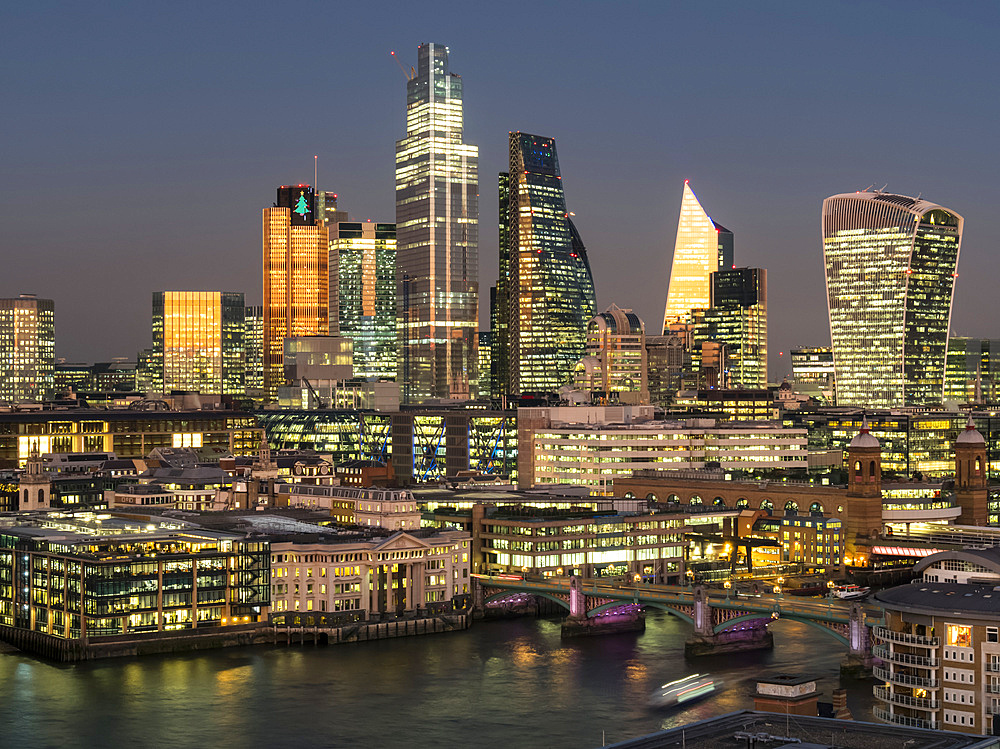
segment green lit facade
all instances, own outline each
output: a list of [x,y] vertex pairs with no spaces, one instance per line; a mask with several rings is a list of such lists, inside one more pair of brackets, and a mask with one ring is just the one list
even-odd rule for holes
[[[509,138],[510,165],[506,213],[501,209],[500,223],[507,222],[506,247],[501,249],[501,281],[507,292],[507,334],[509,393],[515,396],[526,393],[552,393],[570,381],[577,361],[584,355],[587,324],[596,312],[595,290],[586,250],[567,210],[554,139],[514,131]],[[505,250],[507,263],[503,264]]]
[[[337,269],[340,335],[354,341],[354,377],[368,379],[395,379],[397,374],[396,225],[389,223],[340,222],[330,230],[330,269]],[[331,272],[331,288],[336,280]]]
[[824,201],[822,219],[829,316],[837,386],[837,404],[873,408],[938,405],[944,396],[945,359],[952,302],[964,219],[957,214],[931,202],[880,192],[859,192],[832,196]]
[[516,478],[517,454],[516,412],[467,410],[443,411],[410,410],[394,413],[348,410],[301,411],[260,411],[259,416],[272,449],[305,449],[331,455],[335,464],[353,460],[361,460],[392,464],[397,480],[404,484],[436,481],[469,470]]

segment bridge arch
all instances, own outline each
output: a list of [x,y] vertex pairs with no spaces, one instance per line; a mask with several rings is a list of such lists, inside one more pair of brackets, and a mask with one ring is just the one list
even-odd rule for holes
[[[793,614],[784,614],[779,611],[779,618],[803,623],[833,637],[844,646],[849,647],[850,644],[847,638],[843,635],[815,620]],[[728,620],[717,625],[713,628],[713,632],[717,634],[729,629],[735,624],[745,621],[759,620],[766,617],[766,612],[749,612]]]
[[515,593],[525,593],[536,596],[542,597],[554,602],[567,610],[570,610],[569,602],[563,599],[545,592],[532,590],[531,591],[511,589],[501,589],[496,593],[483,598],[484,605],[510,596]]
[[641,605],[646,608],[655,608],[664,611],[681,619],[694,627],[694,618],[688,614],[664,604],[656,602],[651,602],[644,601]]

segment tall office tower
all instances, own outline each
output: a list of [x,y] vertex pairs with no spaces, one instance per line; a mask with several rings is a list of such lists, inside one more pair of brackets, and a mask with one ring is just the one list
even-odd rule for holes
[[980,339],[964,337],[949,337],[947,349],[944,399],[960,404],[967,403],[983,403],[996,404],[1000,398],[1000,339]]
[[[397,252],[395,223],[342,222],[330,227],[330,299],[339,298],[339,335],[353,339],[354,376],[373,380],[386,379],[395,380],[397,373],[396,266]],[[334,292],[334,268],[339,268],[339,293]],[[331,307],[331,330],[336,311]]]
[[[329,245],[332,250],[335,239],[334,226],[341,222],[346,222],[350,220],[347,212],[338,209],[337,203],[338,195],[330,191],[315,190],[315,214],[317,219],[321,219],[326,226],[329,234]],[[331,251],[329,257],[329,266],[328,271],[329,305],[328,322],[330,335],[339,335],[339,306],[338,301],[340,272],[337,264],[339,259],[338,254]]]
[[493,391],[492,378],[492,331],[477,331],[478,380],[477,384],[478,390],[477,398],[481,400],[489,400],[492,396]]
[[586,250],[567,211],[554,139],[513,131],[509,140],[510,166],[508,211],[507,324],[510,395],[554,392],[570,381],[576,364],[584,354],[587,324],[594,315],[596,306],[595,290]]
[[164,394],[175,390],[194,391],[204,394],[243,395],[245,391],[244,370],[244,329],[245,307],[243,293],[217,292],[160,291],[152,294],[152,312],[153,353],[157,361],[157,370],[163,377],[156,385]]
[[491,353],[491,395],[494,399],[501,400],[508,396],[510,383],[508,318],[509,314],[508,288],[509,256],[508,230],[509,192],[509,173],[503,172],[498,175],[499,257],[499,271],[497,283],[490,291]]
[[31,401],[40,401],[52,395],[54,390],[55,337],[53,300],[37,298],[34,294],[22,294],[17,298],[0,299],[0,400],[12,403]]
[[832,348],[828,347],[798,347],[789,350],[794,389],[816,399],[824,405],[831,405],[835,400],[835,371]]
[[938,405],[943,399],[946,348],[963,221],[960,215],[928,201],[880,192],[868,191],[831,196],[823,202],[822,223],[830,327],[836,374],[836,404],[873,408]]
[[337,301],[329,299],[329,234],[323,218],[316,214],[313,188],[308,185],[278,187],[276,205],[263,210],[264,399],[269,402],[276,399],[278,387],[284,383],[283,362],[283,341],[284,337],[323,335],[329,334],[329,307]]
[[697,322],[694,337],[696,341],[710,340],[726,344],[726,379],[730,388],[758,389],[767,387],[767,293],[766,269],[740,268],[716,271],[711,274],[711,287],[710,308],[702,314],[696,313]]
[[407,83],[407,134],[396,145],[396,194],[398,318],[400,322],[399,375],[404,402],[417,402],[434,398],[468,399],[474,395],[476,366],[474,336],[478,328],[478,147],[463,143],[463,90],[461,77],[449,71],[447,46],[427,43],[419,45],[417,71]]
[[244,373],[246,394],[255,399],[261,399],[263,395],[264,380],[263,351],[264,332],[263,311],[263,305],[245,306],[244,315]]
[[685,360],[691,355],[682,335],[669,334],[661,336],[647,336],[645,342],[647,365],[647,381],[651,404],[661,406],[669,404],[680,387]]
[[734,249],[734,238],[732,232],[712,220],[702,207],[686,180],[685,180],[665,308],[663,330],[665,335],[671,323],[691,321],[691,310],[708,308],[710,304],[710,272],[733,267]]
[[574,377],[574,388],[601,392],[606,397],[632,404],[649,404],[649,394],[647,375],[647,354],[644,322],[630,309],[623,309],[613,304],[606,311],[595,316],[588,323],[586,335],[586,354],[576,366]]

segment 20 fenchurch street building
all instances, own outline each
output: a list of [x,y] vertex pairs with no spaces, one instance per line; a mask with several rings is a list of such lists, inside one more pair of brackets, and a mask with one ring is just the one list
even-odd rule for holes
[[877,408],[939,404],[943,397],[946,352],[951,310],[964,219],[953,211],[928,201],[873,190],[832,196],[823,201],[822,224],[829,317],[837,385],[836,404]]

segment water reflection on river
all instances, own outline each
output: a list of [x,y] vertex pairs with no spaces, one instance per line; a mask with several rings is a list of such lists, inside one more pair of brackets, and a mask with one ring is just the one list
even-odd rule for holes
[[[525,619],[477,624],[467,632],[325,648],[305,647],[217,651],[179,656],[159,656],[60,666],[16,655],[0,655],[0,710],[6,746],[254,746],[258,745],[446,747],[466,743],[479,747],[597,747],[605,736],[609,743],[724,712],[751,707],[754,678],[764,671],[791,671],[815,675],[826,700],[837,685],[842,649],[834,639],[798,622],[780,621],[771,625],[776,644],[774,651],[683,661],[683,644],[690,626],[664,614],[650,613],[645,634],[561,640],[558,621]],[[646,709],[646,698],[657,685],[696,672],[710,672],[726,681],[725,691],[684,710],[661,712]],[[849,682],[849,705],[857,719],[871,719],[871,685]]]

